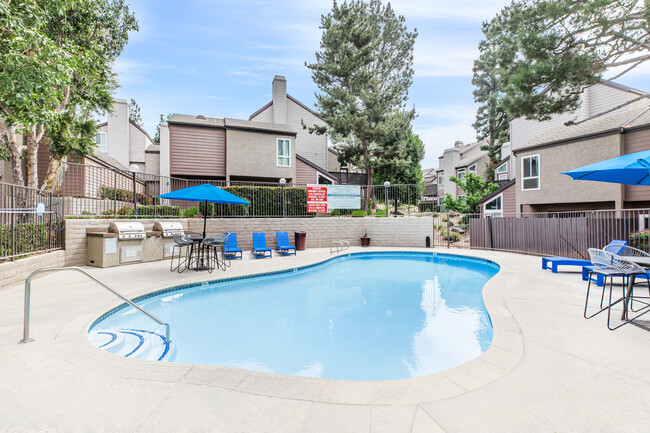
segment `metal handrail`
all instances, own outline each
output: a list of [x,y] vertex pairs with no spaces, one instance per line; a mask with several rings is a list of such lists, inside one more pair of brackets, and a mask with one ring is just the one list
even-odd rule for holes
[[335,241],[332,241],[330,247],[330,254],[333,254],[333,248],[336,247],[336,251],[334,251],[336,253],[349,249],[350,246],[349,241],[343,240],[339,240]]
[[29,337],[30,304],[31,288],[31,279],[37,274],[45,272],[73,270],[80,272],[99,284],[119,298],[140,311],[159,324],[165,326],[166,330],[165,339],[165,343],[170,343],[170,325],[162,321],[133,302],[114,290],[105,283],[79,267],[56,267],[52,268],[42,268],[34,271],[25,279],[25,293],[24,316],[24,327],[23,338],[19,343],[26,343],[34,340]]

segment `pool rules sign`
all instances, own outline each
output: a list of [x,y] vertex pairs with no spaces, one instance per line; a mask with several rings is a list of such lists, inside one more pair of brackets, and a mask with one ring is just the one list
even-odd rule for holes
[[328,213],[327,198],[327,185],[307,185],[307,213]]
[[336,209],[361,209],[361,191],[360,186],[350,185],[307,185],[307,212],[312,213],[326,213]]

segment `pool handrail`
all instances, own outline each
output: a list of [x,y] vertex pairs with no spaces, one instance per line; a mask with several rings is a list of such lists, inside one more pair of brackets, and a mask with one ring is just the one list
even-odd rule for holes
[[[344,251],[350,248],[350,246],[349,241],[345,240],[336,240],[331,242],[330,249],[330,254],[334,253],[332,252],[338,253],[342,251]],[[333,249],[336,248],[335,252]]]
[[31,286],[31,281],[34,276],[40,273],[57,271],[74,270],[79,272],[85,275],[102,286],[110,292],[130,305],[140,311],[159,324],[165,326],[166,330],[165,335],[165,343],[170,343],[170,325],[167,323],[162,321],[113,289],[105,283],[81,268],[79,267],[74,266],[70,267],[63,267],[41,268],[34,271],[26,278],[25,283],[24,323],[23,338],[19,343],[26,343],[34,340],[29,337],[30,308]]

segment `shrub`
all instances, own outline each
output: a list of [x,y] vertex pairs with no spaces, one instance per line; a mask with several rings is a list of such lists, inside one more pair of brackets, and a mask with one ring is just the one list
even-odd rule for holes
[[364,210],[360,209],[358,210],[354,210],[351,215],[353,217],[362,217],[366,216],[366,212]]
[[381,209],[377,209],[375,213],[375,216],[378,217],[386,217],[385,210]]
[[198,211],[199,210],[195,207],[191,207],[186,209],[183,211],[183,216],[191,218],[196,216]]
[[650,233],[647,229],[643,232],[639,232],[631,233],[629,239],[629,244],[633,247],[647,252],[650,248],[650,244],[649,240],[650,236]]
[[150,205],[146,206],[138,206],[138,217],[156,217],[160,216],[169,217],[180,217],[182,214],[179,206],[173,206],[159,205],[157,206]]
[[212,217],[215,213],[215,208],[214,203],[207,203],[207,210],[206,207],[206,203],[204,202],[200,202],[198,208],[198,212],[203,216]]
[[[98,193],[99,197],[103,199],[108,199],[122,201],[133,202],[133,192],[129,190],[120,189],[116,189],[111,187],[105,186],[101,186]],[[147,205],[156,203],[160,202],[158,198],[145,195],[140,193],[136,193],[136,202],[142,204]]]
[[456,242],[460,241],[461,237],[462,236],[458,233],[452,231],[448,232],[446,230],[442,230],[441,232],[441,236],[444,240],[448,240],[451,242]]
[[[54,230],[54,226],[49,223],[25,222],[14,223],[12,231],[12,224],[0,224],[0,257],[4,257],[13,255],[22,255],[37,252],[61,245],[62,232],[58,232]],[[12,251],[12,240],[14,247]]]

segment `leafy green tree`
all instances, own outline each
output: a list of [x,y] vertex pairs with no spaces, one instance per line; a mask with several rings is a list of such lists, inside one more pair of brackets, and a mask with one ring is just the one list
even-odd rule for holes
[[385,146],[386,152],[381,154],[373,161],[374,181],[375,185],[382,185],[385,181],[389,181],[392,185],[403,184],[419,184],[423,182],[423,178],[422,169],[420,164],[425,155],[424,144],[419,137],[409,128],[406,134],[400,134],[395,137],[396,142],[390,142]]
[[160,124],[164,122],[167,122],[171,116],[171,113],[164,117],[161,113],[158,125],[156,126],[156,130],[155,135],[153,139],[154,144],[160,144]]
[[[476,115],[476,119],[473,125],[476,131],[478,140],[483,142],[480,147],[481,150],[487,151],[489,159],[487,175],[489,181],[494,180],[494,166],[501,161],[501,146],[509,140],[509,117],[503,105],[504,98],[506,97],[507,75],[500,70],[494,44],[488,38],[479,43],[480,57],[474,61],[472,85],[476,88],[473,92],[474,101],[480,104]],[[484,32],[488,30],[488,25],[484,24]]]
[[480,212],[480,207],[478,202],[484,197],[490,194],[499,188],[498,184],[494,183],[486,183],[479,175],[472,173],[468,173],[463,179],[459,179],[453,176],[449,178],[450,181],[457,184],[465,193],[465,197],[454,199],[451,194],[445,194],[444,203],[446,209],[466,214],[475,214]]
[[[29,172],[33,174],[33,164],[39,143],[45,132],[44,125],[58,117],[69,96],[68,84],[75,62],[73,54],[57,44],[50,36],[48,30],[51,21],[61,19],[65,14],[70,2],[65,0],[15,0],[0,2],[0,64],[2,68],[0,75],[0,136],[5,138],[7,155],[11,161],[13,182],[21,185],[25,183],[21,167],[22,153],[26,150],[28,154]],[[16,137],[20,134],[27,134],[26,146],[19,145]]]
[[135,99],[131,98],[129,104],[128,103],[129,109],[129,119],[139,126],[143,127],[143,123],[141,115],[141,111],[139,106],[135,100]]
[[487,25],[484,31],[489,42],[493,44],[498,68],[507,75],[506,96],[503,100],[503,109],[512,116],[546,120],[551,114],[574,110],[580,105],[580,95],[585,87],[602,81],[604,73],[612,67],[622,71],[612,78],[616,78],[650,59],[650,0],[641,1],[637,0],[519,0],[506,7]]
[[[416,111],[405,109],[409,88],[412,83],[413,72],[413,48],[417,33],[417,29],[409,33],[403,16],[397,16],[389,4],[383,6],[380,0],[353,0],[340,4],[334,3],[330,13],[321,17],[322,39],[315,63],[307,64],[312,73],[312,77],[319,89],[316,105],[320,115],[329,127],[311,127],[309,131],[321,134],[329,132],[349,138],[349,145],[342,155],[349,162],[365,168],[370,186],[373,182],[372,161],[373,146],[380,144],[386,145],[394,135],[391,126],[406,131],[404,120],[412,120]],[[368,209],[370,199],[368,195],[365,205]]]
[[43,188],[51,189],[62,166],[71,154],[86,155],[92,152],[95,145],[96,124],[92,119],[92,113],[110,111],[113,104],[112,94],[118,85],[116,75],[113,71],[113,63],[123,51],[128,41],[129,32],[139,30],[135,17],[124,0],[85,0],[71,3],[62,16],[48,21],[47,33],[54,42],[72,55],[75,60],[74,67],[68,84],[69,98],[63,106],[60,119],[48,125],[52,130],[50,149],[52,154]]

